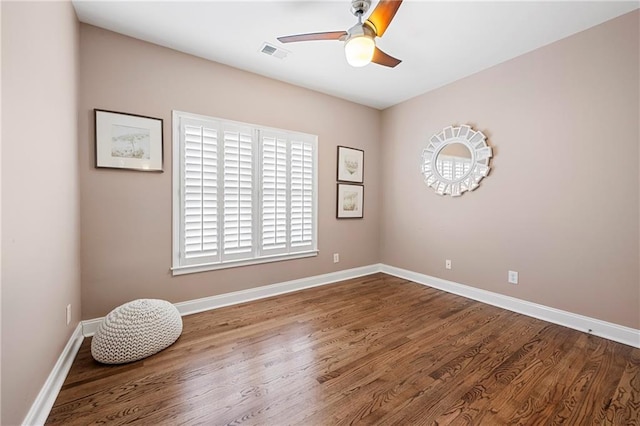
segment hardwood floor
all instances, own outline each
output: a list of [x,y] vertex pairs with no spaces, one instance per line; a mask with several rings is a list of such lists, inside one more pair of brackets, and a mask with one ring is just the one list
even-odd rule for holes
[[102,423],[113,424],[308,425],[382,424],[387,425],[459,424],[492,425],[604,424],[609,425],[640,424],[640,350],[383,274],[374,275],[271,298],[184,317],[184,332],[175,344],[152,357],[126,365],[108,366],[95,362],[90,355],[90,338],[85,340],[46,423],[50,424],[79,425]]

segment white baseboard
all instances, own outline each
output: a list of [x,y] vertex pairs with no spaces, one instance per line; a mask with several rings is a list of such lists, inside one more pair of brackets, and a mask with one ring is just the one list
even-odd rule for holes
[[530,302],[446,280],[387,265],[382,264],[379,271],[391,275],[435,288],[515,312],[574,329],[638,348],[640,348],[640,330],[635,329],[596,319]]
[[380,271],[380,264],[366,266],[345,270],[289,281],[274,284],[230,293],[183,302],[174,304],[182,315],[188,315],[209,310],[288,293],[300,290],[328,284],[372,274]]
[[[182,316],[188,315],[223,307],[247,302],[319,286],[380,272],[381,264],[375,264],[361,267],[350,269],[289,281],[208,297],[183,302],[179,302],[174,304]],[[83,336],[88,337],[93,335],[103,318],[88,320],[82,322]]]
[[82,332],[82,327],[79,323],[62,352],[26,416],[22,425],[30,426],[43,425],[47,418],[71,367],[82,342],[84,338]]
[[84,337],[89,337],[94,335],[100,323],[103,321],[104,317],[98,317],[100,318],[95,318],[90,320],[86,320],[82,321],[82,332]]
[[[374,264],[366,266],[324,274],[245,290],[177,303],[175,305],[183,316],[218,308],[242,303],[345,280],[375,273],[382,272],[445,291],[532,317],[588,333],[631,346],[640,348],[640,330],[635,329],[561,310],[450,281],[384,264]],[[92,336],[103,318],[82,321],[82,332],[85,337]]]

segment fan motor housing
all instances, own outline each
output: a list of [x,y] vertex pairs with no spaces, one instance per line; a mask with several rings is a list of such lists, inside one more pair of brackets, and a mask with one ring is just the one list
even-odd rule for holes
[[361,16],[365,14],[369,9],[371,4],[371,0],[352,0],[351,9],[351,13],[355,15],[356,16]]

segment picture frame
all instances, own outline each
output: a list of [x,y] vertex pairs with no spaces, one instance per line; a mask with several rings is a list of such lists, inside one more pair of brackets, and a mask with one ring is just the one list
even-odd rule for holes
[[344,182],[363,183],[364,179],[364,151],[359,149],[342,146],[337,146],[337,181]]
[[163,119],[121,112],[98,109],[94,109],[95,127],[95,168],[109,168],[124,169],[140,171],[163,172]]
[[359,219],[363,218],[364,194],[364,185],[337,183],[337,210],[336,217],[339,219]]

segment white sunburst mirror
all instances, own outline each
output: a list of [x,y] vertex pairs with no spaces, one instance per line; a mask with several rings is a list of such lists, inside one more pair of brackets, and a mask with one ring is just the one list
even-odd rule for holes
[[449,126],[431,137],[429,144],[422,152],[422,171],[426,184],[431,187],[440,195],[460,196],[466,191],[471,191],[477,188],[482,178],[488,175],[490,168],[489,162],[492,155],[492,149],[486,144],[486,137],[482,132],[473,130],[470,126],[464,125],[458,127]]

